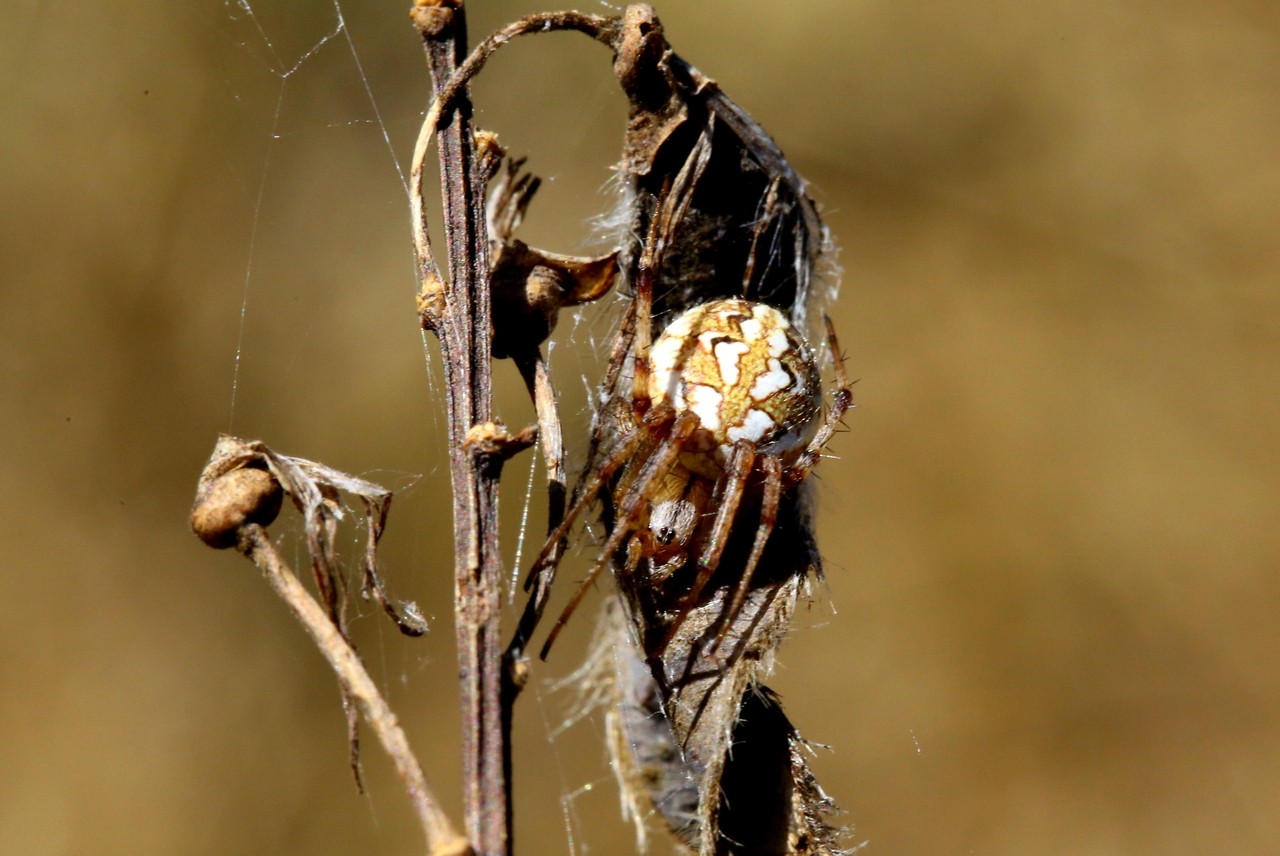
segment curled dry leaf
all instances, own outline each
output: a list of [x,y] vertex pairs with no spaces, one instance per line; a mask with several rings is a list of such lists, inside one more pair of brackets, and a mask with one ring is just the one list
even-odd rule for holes
[[[821,568],[805,481],[786,482],[771,499],[765,457],[737,457],[742,473],[717,483],[713,499],[694,507],[729,509],[730,526],[703,542],[705,530],[655,527],[663,506],[653,500],[648,533],[659,541],[686,538],[688,546],[673,558],[655,546],[637,550],[634,539],[613,540],[612,562],[622,597],[606,616],[617,625],[613,746],[617,768],[634,772],[627,789],[633,802],[648,802],[683,843],[700,854],[835,854],[844,831],[829,822],[836,808],[817,784],[805,758],[806,746],[763,681],[770,674],[775,654]],[[600,469],[616,439],[634,427],[635,378],[651,370],[650,339],[693,308],[728,298],[764,304],[783,312],[796,329],[813,336],[818,306],[835,288],[817,289],[824,270],[833,270],[830,239],[804,182],[768,135],[709,78],[674,54],[651,7],[638,4],[626,8],[614,34],[615,72],[631,104],[621,166],[633,210],[629,234],[646,238],[622,248],[622,276],[640,294],[618,336],[593,433],[588,471]],[[629,519],[634,484],[645,475],[623,466],[612,490],[601,490],[607,527]],[[849,406],[848,385],[841,373],[810,467]],[[772,509],[774,519],[762,546],[757,536]],[[681,494],[669,482],[655,496]],[[837,369],[841,357],[829,333]]]

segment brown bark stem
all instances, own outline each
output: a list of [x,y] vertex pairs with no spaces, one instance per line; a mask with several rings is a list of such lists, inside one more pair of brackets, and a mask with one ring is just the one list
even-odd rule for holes
[[[492,419],[489,247],[484,214],[486,176],[481,174],[473,133],[469,98],[464,87],[453,95],[447,108],[427,111],[441,117],[432,129],[424,127],[424,139],[435,129],[439,155],[449,276],[439,317],[423,320],[439,335],[447,392],[451,480],[454,498],[455,622],[461,697],[464,807],[468,834],[477,853],[492,856],[509,853],[511,818],[502,691],[502,647],[500,639],[500,563],[497,523],[499,459],[477,453],[467,438],[472,429]],[[420,2],[413,14],[422,34],[435,95],[441,94],[465,53],[466,29],[461,2]],[[421,204],[421,153],[415,157],[413,194],[418,221],[414,225],[425,295],[441,284],[426,243],[427,230]]]

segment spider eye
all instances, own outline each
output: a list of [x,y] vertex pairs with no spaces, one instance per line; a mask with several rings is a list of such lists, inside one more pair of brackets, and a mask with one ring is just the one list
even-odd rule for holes
[[688,541],[693,531],[696,515],[693,504],[685,500],[668,500],[655,505],[651,512],[649,526],[651,533],[656,541],[663,546],[668,546],[674,543],[683,544]]

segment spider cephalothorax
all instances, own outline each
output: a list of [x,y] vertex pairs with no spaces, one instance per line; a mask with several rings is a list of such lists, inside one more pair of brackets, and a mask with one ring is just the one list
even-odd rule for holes
[[[534,574],[551,564],[552,546],[565,536],[574,520],[601,491],[609,489],[610,533],[596,563],[551,632],[544,654],[598,572],[613,558],[625,578],[646,581],[655,590],[672,632],[715,574],[732,534],[739,544],[733,594],[726,599],[725,622],[731,620],[742,604],[765,546],[777,523],[780,496],[808,476],[849,405],[849,390],[836,352],[838,387],[823,424],[813,433],[822,409],[821,378],[810,349],[781,311],[762,303],[732,297],[696,306],[674,319],[648,348],[639,334],[634,349],[631,398],[615,398],[609,418],[615,439],[585,476],[583,490],[534,567]],[[743,529],[738,528],[740,512],[755,511]],[[828,325],[831,349],[838,348]]]

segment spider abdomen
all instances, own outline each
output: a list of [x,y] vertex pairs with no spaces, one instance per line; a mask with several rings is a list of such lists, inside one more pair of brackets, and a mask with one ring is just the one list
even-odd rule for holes
[[713,301],[688,310],[673,321],[654,342],[649,352],[649,397],[652,404],[669,403],[677,413],[690,411],[698,418],[699,425],[688,453],[682,456],[691,469],[715,479],[734,444],[745,439],[761,450],[780,453],[802,445],[821,407],[820,378],[808,346],[781,312],[765,304],[735,298]]

